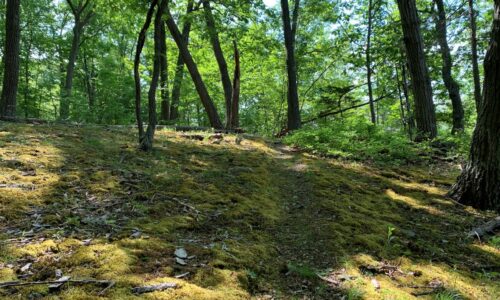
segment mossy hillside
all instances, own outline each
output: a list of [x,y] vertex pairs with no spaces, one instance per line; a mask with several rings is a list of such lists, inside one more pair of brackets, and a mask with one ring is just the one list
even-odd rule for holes
[[[101,298],[122,299],[249,299],[273,295],[280,299],[304,298],[331,299],[347,294],[350,298],[383,299],[413,299],[411,286],[425,285],[435,279],[444,283],[444,292],[454,291],[467,299],[494,299],[499,293],[495,268],[499,267],[500,251],[490,243],[464,240],[464,232],[492,216],[453,204],[443,196],[458,171],[451,165],[416,166],[403,169],[379,168],[362,164],[320,159],[293,151],[258,138],[244,138],[240,145],[228,134],[220,144],[214,144],[208,138],[201,142],[189,139],[182,134],[164,130],[158,132],[153,153],[137,152],[135,132],[129,129],[112,128],[16,125],[0,123],[0,167],[3,184],[12,185],[0,189],[0,225],[4,230],[0,259],[0,281],[15,280],[24,261],[33,261],[31,280],[53,280],[56,268],[75,278],[109,279],[118,283]],[[102,287],[71,285],[56,293],[49,293],[46,286],[31,287],[0,291],[0,297],[26,297],[35,291],[46,298],[95,299]],[[420,271],[420,277],[405,275],[392,278],[384,274],[366,274],[362,266],[385,263],[395,264],[406,273]],[[131,294],[130,287],[160,282],[178,282],[178,289],[137,296]],[[333,288],[314,274],[326,275],[341,268],[356,278]],[[181,245],[193,256],[186,267],[176,264],[172,253]],[[374,289],[371,281],[375,277],[382,289]],[[36,188],[26,189],[11,184],[31,185]],[[188,276],[178,279],[173,276],[190,271]],[[439,297],[438,291],[426,297]],[[21,235],[31,231],[26,240]],[[209,133],[194,133],[209,137]]]

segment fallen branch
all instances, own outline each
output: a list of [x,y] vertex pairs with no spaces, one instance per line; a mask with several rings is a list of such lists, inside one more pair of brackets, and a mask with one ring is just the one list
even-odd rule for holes
[[468,233],[467,237],[470,238],[477,236],[479,238],[485,235],[494,231],[495,229],[500,228],[500,216],[499,216],[494,219],[474,229]]
[[[61,284],[61,280],[54,280],[52,281],[44,281],[22,282],[18,281],[8,282],[4,282],[0,283],[0,288],[14,287],[21,286],[43,285]],[[85,280],[70,280],[64,281],[64,283],[85,284],[110,285],[115,282],[111,281],[103,280],[87,279],[83,279]]]
[[137,294],[149,293],[152,292],[157,291],[161,291],[172,288],[176,288],[178,284],[174,283],[163,283],[161,284],[160,284],[148,286],[135,287],[132,289],[132,293]]

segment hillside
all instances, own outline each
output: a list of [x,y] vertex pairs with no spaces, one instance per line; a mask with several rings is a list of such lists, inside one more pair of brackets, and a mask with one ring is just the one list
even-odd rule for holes
[[[383,168],[361,163],[319,158],[273,141],[247,136],[223,135],[222,139],[205,132],[185,133],[161,130],[157,133],[154,152],[146,153],[137,150],[136,132],[132,129],[113,127],[72,127],[57,125],[21,125],[0,122],[0,297],[6,299],[359,299],[499,299],[500,253],[498,238],[465,239],[469,230],[491,219],[493,215],[457,204],[444,196],[459,173],[458,166],[440,162],[433,165],[389,167]],[[72,280],[88,279],[105,280],[116,283],[107,289],[102,283],[69,283],[51,290],[44,284],[2,288],[2,283],[13,281],[30,282],[55,280],[62,275],[71,276]],[[177,284],[175,288],[135,295],[131,288],[166,282]]]

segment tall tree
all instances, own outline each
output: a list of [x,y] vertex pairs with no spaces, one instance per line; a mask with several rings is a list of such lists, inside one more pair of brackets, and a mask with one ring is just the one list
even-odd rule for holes
[[292,21],[290,18],[290,12],[288,0],[281,0],[282,19],[286,51],[286,59],[288,82],[288,92],[287,96],[288,108],[287,130],[294,130],[301,127],[301,121],[298,92],[297,69],[295,55],[295,45],[299,11],[300,4],[300,0],[295,0],[294,7],[292,14]]
[[[175,120],[179,117],[178,109],[180,101],[180,97],[181,87],[184,76],[184,62],[182,56],[182,54],[179,50],[176,66],[175,74],[173,83],[171,101],[170,116],[170,120]],[[194,0],[188,0],[187,8],[184,22],[181,33],[183,42],[187,47],[189,43],[189,37],[191,29],[191,16],[190,14],[193,10],[194,4]]]
[[19,62],[20,40],[20,0],[7,0],[6,15],[6,33],[4,55],[4,65],[5,69],[4,73],[2,94],[0,100],[0,116],[11,117],[15,117],[16,111],[16,102],[19,78]]
[[[141,91],[140,74],[139,70],[141,54],[146,40],[146,35],[152,20],[155,8],[159,0],[152,0],[152,1],[147,13],[145,22],[140,31],[137,42],[135,55],[134,62],[134,71],[135,93],[135,111],[139,134],[139,143],[142,145],[143,138],[145,135],[144,127],[142,119],[141,106]],[[153,67],[157,68],[157,64]]]
[[397,0],[397,2],[400,14],[409,69],[411,76],[415,108],[415,118],[417,126],[417,140],[421,140],[427,138],[433,138],[437,136],[437,129],[435,111],[432,94],[432,89],[425,56],[423,42],[420,30],[420,21],[417,14],[417,10],[415,0]]
[[368,89],[370,112],[371,120],[373,124],[376,124],[376,115],[375,111],[373,95],[372,80],[371,45],[371,40],[373,20],[373,1],[369,0],[368,11],[368,24],[367,35],[366,54],[366,58],[367,80]]
[[239,127],[239,108],[240,86],[241,73],[240,62],[240,56],[236,40],[233,41],[234,54],[235,66],[233,80],[231,105],[230,120],[228,128],[231,129],[235,129]]
[[500,213],[500,190],[499,186],[500,178],[500,118],[498,117],[500,114],[500,0],[494,0],[494,16],[491,39],[484,63],[485,76],[482,102],[480,106],[478,118],[473,137],[469,160],[457,182],[450,191],[450,196],[461,203],[482,209],[493,209]]
[[481,101],[482,96],[481,95],[481,85],[479,69],[478,56],[477,43],[476,12],[474,8],[474,0],[468,0],[469,11],[470,25],[470,36],[471,44],[472,64],[473,69],[474,89],[474,96],[476,107],[477,112],[479,112],[479,108]]
[[167,6],[166,13],[166,24],[182,56],[184,62],[191,76],[196,89],[207,114],[210,124],[213,128],[220,129],[224,127],[221,121],[216,107],[211,98],[199,72],[198,68],[190,52],[176,23]]
[[70,99],[72,94],[73,82],[75,66],[79,51],[81,42],[81,38],[84,32],[85,27],[93,17],[94,13],[91,7],[92,0],[66,0],[70,8],[74,18],[74,21],[72,43],[66,68],[66,74],[64,86],[61,92],[60,115],[60,119],[66,119],[69,117],[70,107]]
[[161,103],[160,120],[170,120],[170,105],[168,83],[168,64],[166,36],[166,31],[165,26],[167,25],[163,23],[160,29],[160,41],[159,39],[160,47],[160,83],[161,99]]
[[214,54],[218,65],[221,78],[221,82],[223,87],[226,106],[226,127],[230,128],[231,124],[230,117],[231,113],[232,91],[233,87],[232,86],[227,64],[221,46],[216,26],[215,20],[210,3],[210,0],[203,0],[204,13],[206,24]]
[[453,121],[452,134],[464,130],[464,111],[460,94],[460,88],[458,84],[454,79],[452,75],[452,71],[453,63],[447,39],[447,26],[446,13],[443,0],[434,0],[437,10],[437,16],[435,16],[437,39],[440,46],[440,50],[443,62],[442,69],[442,77],[452,103],[452,109]]

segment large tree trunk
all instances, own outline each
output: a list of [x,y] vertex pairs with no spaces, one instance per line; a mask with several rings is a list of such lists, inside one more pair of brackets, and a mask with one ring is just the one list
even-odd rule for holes
[[212,127],[218,129],[222,129],[223,126],[218,113],[216,107],[211,98],[199,72],[198,68],[187,46],[184,42],[183,37],[178,28],[168,8],[167,7],[166,14],[167,14],[166,19],[167,26],[180,51],[184,62],[191,76],[198,94],[208,116],[209,121]]
[[282,16],[284,34],[286,51],[286,60],[288,80],[288,93],[287,97],[288,103],[288,113],[287,130],[294,130],[301,127],[301,120],[299,102],[298,94],[297,71],[295,56],[295,39],[298,22],[298,13],[300,4],[300,0],[295,0],[295,5],[293,13],[293,20],[290,20],[290,13],[288,0],[281,0]]
[[78,2],[78,5],[74,5],[73,0],[66,0],[72,11],[74,18],[74,22],[72,44],[66,69],[66,74],[65,83],[62,91],[61,92],[60,115],[60,119],[66,119],[69,117],[70,107],[70,101],[72,94],[73,82],[75,66],[80,46],[80,41],[85,27],[88,23],[93,15],[91,10],[87,11],[87,8],[90,4],[91,0],[87,0],[83,2]]
[[417,125],[417,140],[429,138],[433,138],[437,136],[437,129],[435,111],[432,96],[432,89],[425,56],[422,37],[420,31],[420,22],[417,14],[417,10],[415,0],[397,0],[401,18],[402,27],[404,35],[404,40],[411,77],[415,106],[415,118]]
[[204,15],[206,22],[207,30],[209,34],[214,54],[216,58],[221,78],[221,82],[223,87],[226,106],[226,127],[231,127],[230,121],[231,111],[232,86],[227,64],[221,47],[219,37],[218,35],[214,17],[212,11],[209,0],[203,0]]
[[485,72],[483,96],[481,103],[477,122],[473,137],[469,160],[457,182],[450,191],[450,196],[459,202],[468,205],[481,209],[491,209],[500,212],[500,102],[500,0],[495,0],[495,6],[492,36],[488,50],[485,58],[484,67]]
[[230,126],[227,127],[230,129],[235,129],[239,127],[239,108],[240,86],[241,71],[240,68],[240,56],[236,40],[233,41],[234,51],[235,68],[234,72],[233,85],[232,84],[233,91],[231,105],[230,122]]
[[161,101],[161,106],[160,119],[165,121],[170,119],[170,103],[169,99],[168,78],[168,61],[167,52],[166,35],[165,24],[162,24],[160,31],[160,50],[161,48],[160,55],[160,79]]
[[372,0],[369,0],[368,15],[368,28],[367,33],[366,56],[367,80],[370,109],[370,114],[372,123],[376,125],[376,116],[374,104],[373,99],[372,76],[371,61],[371,38],[372,32],[373,10],[373,5]]
[[437,7],[436,28],[438,42],[440,46],[440,49],[443,62],[442,71],[442,77],[452,103],[452,109],[453,121],[452,134],[464,130],[464,111],[460,94],[460,88],[458,84],[452,76],[452,70],[453,64],[449,46],[447,40],[447,27],[446,14],[443,0],[434,0]]
[[[180,97],[181,87],[184,75],[184,63],[181,52],[179,52],[177,60],[176,69],[172,90],[171,104],[170,115],[170,120],[177,120],[179,116],[178,110],[180,101]],[[194,4],[194,0],[188,0],[186,15],[186,19],[183,25],[182,32],[182,39],[187,48],[189,43],[189,38],[191,27],[191,20],[188,15],[192,12]]]
[[140,74],[139,70],[141,54],[145,43],[147,31],[151,23],[155,7],[157,4],[158,0],[153,0],[148,11],[145,22],[139,34],[137,43],[136,47],[136,51],[134,61],[134,71],[135,93],[135,111],[139,134],[139,143],[141,143],[144,132],[142,117],[141,108],[141,93]]
[[4,73],[2,94],[0,100],[0,116],[11,117],[15,117],[16,113],[16,101],[19,78],[19,60],[20,38],[20,0],[7,0],[6,17],[6,34],[4,56],[4,65],[5,69]]
[[473,69],[474,89],[474,97],[476,105],[476,109],[479,114],[479,108],[481,101],[482,96],[481,95],[481,85],[479,68],[478,57],[477,43],[476,24],[476,12],[474,8],[474,0],[468,0],[469,8],[470,27],[471,33],[471,43],[472,65]]

